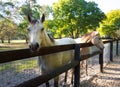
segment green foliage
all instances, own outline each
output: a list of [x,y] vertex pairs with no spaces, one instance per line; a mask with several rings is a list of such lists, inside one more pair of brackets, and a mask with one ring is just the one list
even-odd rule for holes
[[[19,1],[15,1],[13,2],[12,0],[9,2],[5,2],[4,5],[2,4],[0,2],[0,5],[3,5],[2,7],[3,7],[1,11],[2,13],[0,16],[1,17],[4,19],[8,19],[17,23],[18,24],[13,27],[17,28],[15,27],[17,26],[18,31],[17,32],[18,36],[21,35],[25,36],[26,40],[27,38],[27,25],[28,27],[27,19],[26,17],[28,13],[32,16],[32,18],[38,19],[43,12],[46,16],[46,20],[47,19],[44,23],[45,28],[47,28],[47,31],[53,36],[57,38],[66,37],[71,37],[75,38],[81,35],[82,35],[88,31],[88,29],[94,30],[99,26],[99,22],[103,19],[105,18],[105,16],[103,12],[99,9],[96,3],[92,2],[87,2],[84,0],[58,0],[58,2],[53,4],[53,6],[52,7],[46,6],[41,6],[35,2],[37,1],[35,0],[26,0],[21,3]],[[49,14],[53,15],[53,20],[48,20]],[[4,32],[2,31],[5,29],[1,28],[0,32]],[[4,24],[5,23],[2,23],[3,25],[0,25],[0,27],[3,27]],[[3,33],[1,36],[2,38],[2,35],[5,36]],[[120,21],[116,21],[116,23],[118,22]],[[10,27],[9,25],[8,29]],[[3,14],[4,12],[4,16]]]
[[0,18],[5,18],[7,16],[5,15],[10,15],[11,13],[10,8],[14,8],[14,4],[11,2],[4,2],[0,1]]
[[[36,5],[36,1],[30,0],[29,1],[27,0],[27,3],[25,3],[21,6],[19,11],[22,16],[27,16],[29,13],[33,18],[39,18],[40,16],[40,12],[39,14],[41,6],[37,4]],[[31,14],[32,14],[33,15],[31,15]]]
[[19,22],[18,29],[18,36],[20,33],[21,37],[22,35],[25,40],[26,38],[26,43],[28,43],[28,28],[27,30],[28,26],[28,21],[27,20],[23,20],[20,24]]
[[102,22],[100,26],[101,27],[97,29],[100,31],[100,32],[102,36],[109,36],[109,37],[113,36],[113,32],[117,32],[115,31],[120,30],[120,10],[113,10],[106,14],[107,18],[104,20]]
[[55,27],[55,31],[58,35],[62,36],[64,34],[65,36],[69,36],[75,38],[79,36],[81,34],[83,34],[87,32],[87,29],[92,29],[92,30],[99,26],[99,22],[103,19],[105,18],[105,17],[104,13],[100,10],[94,2],[87,2],[83,0],[58,0],[58,2],[53,4],[53,20],[55,24],[54,24],[56,28]]
[[12,37],[16,34],[17,26],[14,22],[9,19],[4,19],[0,21],[0,30],[1,28],[0,33],[0,38],[2,39],[7,38],[9,43],[11,38]]

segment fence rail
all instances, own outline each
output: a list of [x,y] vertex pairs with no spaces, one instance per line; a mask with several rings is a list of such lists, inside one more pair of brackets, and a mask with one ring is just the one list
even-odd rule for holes
[[[100,71],[103,72],[103,52],[97,51],[94,52],[90,54],[85,55],[81,55],[80,57],[80,51],[79,53],[80,49],[79,48],[94,46],[90,43],[80,43],[82,44],[77,44],[65,45],[49,47],[45,47],[40,49],[39,52],[31,52],[30,49],[23,49],[10,51],[6,51],[0,52],[0,63],[4,63],[12,61],[26,59],[32,57],[45,55],[59,52],[70,50],[75,50],[75,60],[68,64],[53,71],[35,78],[29,80],[22,83],[18,85],[15,86],[18,87],[36,87],[47,81],[48,81],[53,78],[62,73],[65,72],[74,67],[75,69],[74,83],[74,87],[78,87],[80,84],[79,78],[80,74],[79,76],[80,67],[79,62],[86,59],[99,54],[99,61],[100,67]],[[109,39],[111,40],[102,41],[105,43],[103,44],[110,43],[110,61],[113,61],[113,54],[112,56],[113,50],[113,42],[116,41],[116,55],[118,55],[119,40],[115,40]]]

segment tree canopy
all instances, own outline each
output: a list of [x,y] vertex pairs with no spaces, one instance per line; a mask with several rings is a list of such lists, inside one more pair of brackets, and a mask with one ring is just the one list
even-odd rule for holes
[[83,0],[58,0],[58,2],[53,4],[52,9],[53,7],[53,16],[54,26],[56,26],[56,30],[55,28],[56,33],[60,36],[63,34],[63,35],[68,36],[75,38],[79,36],[81,34],[83,34],[87,32],[87,29],[91,29],[94,30],[99,26],[99,22],[101,22],[105,17],[104,13],[100,10],[95,2],[87,2]]
[[[114,31],[114,36],[120,29],[119,30],[120,24],[120,10],[115,10],[111,11],[105,15],[98,6],[95,2],[91,1],[92,2],[87,2],[84,0],[59,0],[51,6],[53,7],[42,5],[44,6],[39,5],[36,1],[37,0],[25,0],[22,2],[19,0],[10,0],[6,2],[0,1],[0,29],[0,39],[2,40],[8,38],[6,39],[10,39],[5,32],[10,30],[9,35],[11,38],[16,34],[24,36],[24,38],[27,41],[28,32],[27,31],[28,24],[26,16],[29,14],[27,13],[31,14],[32,18],[39,19],[42,14],[43,13],[44,13],[46,17],[46,21],[44,22],[44,26],[47,30],[47,32],[56,38],[69,37],[75,38],[79,37],[83,35],[90,30],[96,30],[96,27],[101,33],[101,35],[106,36],[112,36],[112,35]],[[6,25],[8,27],[5,29]]]
[[[100,23],[100,28],[97,29],[101,32],[102,37],[103,36],[107,36],[110,37],[114,36],[114,34],[115,32],[120,30],[120,10],[113,10],[108,13],[106,15],[107,18],[103,20],[101,24]],[[114,32],[114,33],[113,34],[113,32]]]

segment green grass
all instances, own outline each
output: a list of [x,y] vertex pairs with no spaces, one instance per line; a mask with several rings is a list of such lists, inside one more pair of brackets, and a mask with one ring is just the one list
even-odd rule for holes
[[10,64],[1,64],[0,67],[0,71],[2,71],[7,70],[11,68]]
[[12,40],[11,43],[0,43],[0,51],[11,50],[19,49],[28,48],[28,44],[25,43],[25,40]]
[[31,60],[28,59],[26,60],[21,60],[7,63],[0,64],[0,71],[6,71],[11,69],[17,72],[21,72],[27,69],[32,69],[37,67],[37,59],[29,59]]
[[[20,60],[6,63],[0,64],[0,71],[5,71],[10,69],[14,70],[13,69],[17,72],[19,72],[23,71],[27,69],[32,69],[36,67],[37,67],[37,59],[23,59],[25,60]],[[0,44],[1,48],[0,47],[0,51],[13,50],[18,49],[27,48],[27,44],[22,43],[25,41],[21,40],[16,40],[18,41],[14,40],[13,40],[11,44],[6,43],[4,44]],[[6,46],[8,47],[5,47]]]
[[11,40],[11,43],[26,43],[26,41],[24,40]]
[[32,69],[37,67],[37,60],[35,59],[29,59],[31,60],[26,60],[16,61],[14,64],[17,66],[15,68],[16,72],[20,72],[25,70],[28,69]]
[[[14,43],[26,43],[26,41],[24,40],[12,40],[9,42]],[[4,44],[9,44],[7,40],[4,40]]]

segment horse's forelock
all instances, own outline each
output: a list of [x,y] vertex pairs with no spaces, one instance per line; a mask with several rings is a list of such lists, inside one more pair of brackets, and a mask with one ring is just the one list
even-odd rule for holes
[[35,19],[30,22],[33,24],[35,24],[40,21],[36,19]]

